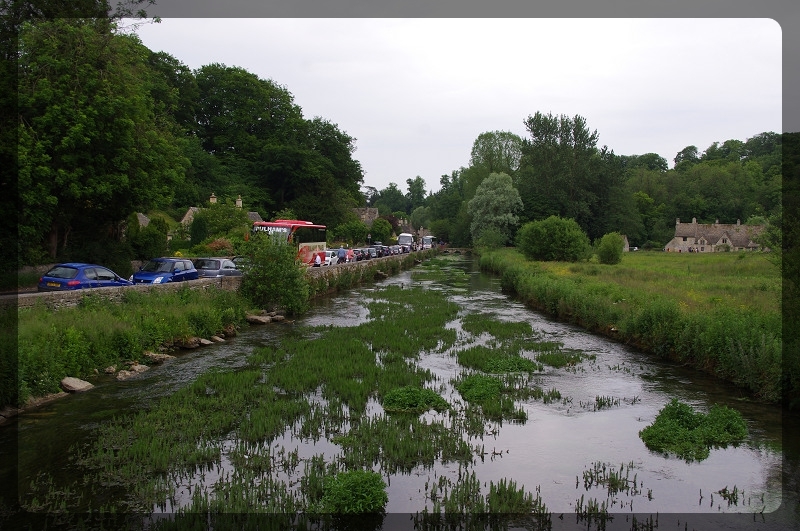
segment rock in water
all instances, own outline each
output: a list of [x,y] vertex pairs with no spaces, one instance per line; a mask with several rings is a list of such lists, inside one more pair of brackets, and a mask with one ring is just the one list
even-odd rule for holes
[[60,381],[61,387],[64,391],[72,393],[79,392],[83,392],[90,389],[94,386],[90,383],[74,377],[66,377]]

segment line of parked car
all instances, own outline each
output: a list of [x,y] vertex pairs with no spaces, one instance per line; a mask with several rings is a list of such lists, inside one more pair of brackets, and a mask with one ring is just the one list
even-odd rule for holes
[[159,284],[192,280],[200,278],[219,278],[225,276],[242,276],[242,271],[231,259],[219,257],[191,259],[162,257],[149,260],[127,280],[106,267],[94,264],[73,262],[56,264],[39,279],[37,290],[41,292],[71,290],[105,287],[128,286],[136,284]]
[[[54,266],[39,279],[37,290],[41,292],[86,289],[91,288],[128,286],[136,284],[161,284],[206,278],[218,278],[226,276],[241,276],[247,267],[247,258],[238,256],[232,259],[221,257],[199,258],[192,260],[186,258],[168,257],[150,259],[126,280],[110,269],[100,265],[75,262],[61,263]],[[347,263],[411,252],[411,247],[406,245],[387,246],[378,242],[367,247],[347,249]],[[326,266],[336,264],[338,260],[337,249],[320,252],[321,264]]]
[[[396,245],[388,246],[378,243],[366,247],[346,249],[347,256],[346,263],[354,262],[387,256],[397,255],[411,252],[411,247],[407,245]],[[333,249],[319,252],[321,266],[326,266],[338,264],[338,250]]]

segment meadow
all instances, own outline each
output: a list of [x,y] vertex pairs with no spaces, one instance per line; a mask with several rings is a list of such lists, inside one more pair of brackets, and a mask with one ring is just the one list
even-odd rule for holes
[[607,265],[589,262],[570,263],[528,261],[513,248],[484,252],[480,259],[481,268],[502,275],[503,288],[515,292],[525,303],[550,315],[642,349],[714,374],[745,389],[757,399],[776,403],[796,386],[797,376],[784,373],[782,363],[781,277],[776,266],[762,253],[689,253],[635,252],[625,253],[621,264]]

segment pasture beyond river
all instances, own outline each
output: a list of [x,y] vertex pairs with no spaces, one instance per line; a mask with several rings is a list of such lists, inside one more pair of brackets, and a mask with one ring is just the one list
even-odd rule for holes
[[[469,344],[487,344],[485,334],[475,337],[463,331],[460,319],[469,314],[490,315],[505,322],[527,322],[544,340],[559,343],[562,349],[583,354],[582,361],[558,369],[547,365],[529,381],[544,390],[557,389],[561,398],[547,402],[538,397],[515,401],[528,417],[525,421],[486,421],[482,435],[467,437],[474,454],[471,463],[441,462],[388,472],[374,466],[388,484],[388,515],[413,514],[432,509],[432,485],[453,485],[464,475],[474,473],[482,486],[507,479],[539,496],[553,516],[552,529],[572,529],[577,511],[591,499],[604,504],[611,517],[606,528],[630,529],[633,513],[641,520],[658,515],[659,529],[800,529],[800,433],[797,418],[787,418],[777,406],[757,404],[746,399],[739,390],[701,373],[668,363],[574,327],[545,318],[500,291],[499,279],[481,273],[469,258],[454,257],[442,268],[458,274],[425,276],[426,264],[380,282],[316,301],[308,314],[292,323],[247,328],[231,341],[192,351],[124,383],[100,377],[92,391],[51,403],[26,413],[0,429],[0,446],[17,438],[19,496],[23,506],[32,504],[30,484],[46,472],[58,486],[83,473],[67,450],[90,445],[98,427],[120,416],[150,407],[210,370],[232,371],[244,367],[255,348],[278,344],[284,337],[315,333],[309,327],[353,327],[372,318],[365,303],[387,286],[435,290],[458,306],[458,318],[448,325],[459,333],[456,347],[423,352],[413,363],[437,377],[431,387],[452,405],[464,402],[451,382],[465,371],[452,352]],[[673,397],[704,412],[714,403],[741,411],[749,429],[747,440],[735,447],[711,449],[708,459],[690,462],[648,451],[638,434]],[[201,475],[180,478],[173,498],[152,508],[156,514],[190,506],[192,489],[207,488],[236,469],[232,444],[225,446],[219,464]],[[270,443],[275,455],[293,454],[301,464],[323,454],[326,461],[340,460],[342,448],[328,437],[304,438],[288,432]],[[14,469],[7,460],[0,465],[2,485],[13,480]],[[627,478],[620,489],[609,487],[608,472]],[[413,528],[408,518],[390,520],[395,527]],[[286,484],[296,487],[300,480],[289,471]],[[371,404],[370,414],[379,414],[380,405]],[[422,417],[433,421],[438,415],[430,411]]]

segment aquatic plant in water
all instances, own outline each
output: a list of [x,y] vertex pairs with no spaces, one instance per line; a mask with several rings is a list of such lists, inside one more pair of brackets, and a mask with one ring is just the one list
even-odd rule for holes
[[354,470],[337,474],[324,481],[323,488],[324,493],[316,510],[320,512],[342,514],[357,514],[383,512],[388,500],[385,484],[380,474],[370,470]]
[[712,405],[708,413],[695,412],[689,405],[674,399],[661,409],[653,423],[639,432],[639,436],[650,450],[667,455],[675,455],[689,462],[696,460],[700,461],[708,457],[711,447],[725,447],[729,444],[735,445],[746,437],[748,432],[745,422],[740,413],[726,406]]
[[386,394],[383,398],[382,406],[387,413],[413,413],[417,414],[425,412],[432,409],[441,412],[449,407],[448,402],[435,392],[429,389],[407,386],[394,389]]

